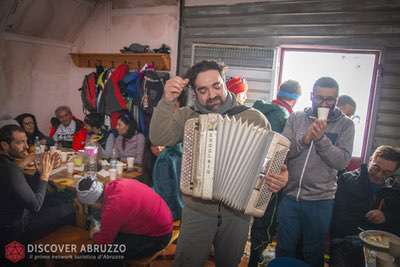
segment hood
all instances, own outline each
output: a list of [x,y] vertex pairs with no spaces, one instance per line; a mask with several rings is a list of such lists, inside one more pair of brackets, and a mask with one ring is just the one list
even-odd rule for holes
[[260,111],[261,113],[266,114],[272,113],[278,111],[285,110],[285,111],[287,110],[277,105],[275,105],[269,102],[267,102],[263,100],[258,100],[254,102],[253,107],[254,108]]

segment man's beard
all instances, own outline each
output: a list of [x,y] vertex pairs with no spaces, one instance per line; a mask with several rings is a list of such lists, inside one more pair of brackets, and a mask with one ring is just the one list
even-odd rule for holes
[[18,159],[22,159],[28,154],[26,150],[20,152],[13,149],[9,151],[9,155],[13,157],[14,158]]
[[214,111],[220,107],[223,103],[222,97],[220,96],[215,96],[214,98],[210,99],[207,100],[206,103],[205,107],[209,110]]

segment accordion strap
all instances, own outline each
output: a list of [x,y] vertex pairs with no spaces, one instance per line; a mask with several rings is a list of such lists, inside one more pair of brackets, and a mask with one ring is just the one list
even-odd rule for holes
[[[245,105],[239,105],[237,106],[236,106],[226,112],[220,115],[222,115],[233,116],[242,112],[250,108],[251,107],[249,107]],[[195,112],[202,114],[206,114],[198,111],[197,111]],[[195,108],[191,107],[192,110],[195,110],[193,109]]]

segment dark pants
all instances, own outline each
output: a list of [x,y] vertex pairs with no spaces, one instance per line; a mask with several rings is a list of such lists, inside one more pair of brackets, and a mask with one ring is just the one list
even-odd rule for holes
[[72,203],[72,201],[64,198],[61,193],[56,192],[56,193],[47,194],[42,207],[38,213],[34,214],[28,214],[24,219],[24,231],[21,238],[24,242],[28,242],[40,239],[64,225],[75,225],[75,209]]
[[276,232],[276,228],[277,224],[276,222],[278,203],[278,194],[273,194],[270,200],[267,208],[264,214],[261,218],[254,218],[251,230],[251,247],[250,256],[249,260],[248,267],[257,267],[259,262],[261,261],[262,251],[266,248],[267,244],[271,242]]
[[337,238],[332,240],[330,249],[331,257],[330,266],[335,267],[361,267],[365,266],[364,260],[363,247],[362,241],[360,240],[358,236],[348,236],[344,238]]
[[[89,253],[85,253],[92,256],[96,256],[96,261],[88,260],[87,262],[90,266],[94,266],[115,267],[124,266],[124,261],[127,260],[140,259],[148,257],[152,255],[166,247],[169,242],[171,238],[172,233],[167,234],[159,237],[152,237],[140,235],[129,234],[119,233],[116,238],[113,242],[113,244],[121,244],[125,245],[126,249],[125,253]],[[119,259],[107,258],[106,256],[111,256],[123,256]]]
[[303,253],[304,261],[314,267],[322,267],[324,263],[323,259],[324,245],[329,230],[332,214],[334,200],[302,201],[297,201],[291,197],[285,196],[280,203],[278,209],[278,234],[277,257],[296,257],[296,250],[299,242],[302,242]]
[[11,227],[3,229],[0,232],[1,239],[0,244],[0,266],[29,266],[29,260],[26,258],[16,265],[5,259],[4,260],[5,245],[14,240],[19,242],[25,245],[34,241],[40,239],[64,225],[70,225],[75,223],[75,210],[71,201],[62,197],[63,196],[58,193],[47,194],[43,205],[38,213],[31,213],[25,210],[23,218],[19,221],[18,221]]
[[125,259],[137,259],[144,258],[150,256],[166,247],[169,242],[171,238],[171,233],[158,237],[152,237],[140,235],[127,234],[119,233],[113,243],[118,244],[125,244],[127,248],[125,255]]

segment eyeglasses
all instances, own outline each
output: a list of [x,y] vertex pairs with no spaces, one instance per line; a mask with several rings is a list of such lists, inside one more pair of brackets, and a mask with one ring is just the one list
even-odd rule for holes
[[326,102],[326,103],[331,105],[336,103],[337,98],[335,97],[330,96],[326,97],[318,95],[317,95],[313,97],[315,98],[314,99],[320,104],[324,103],[322,102]]

